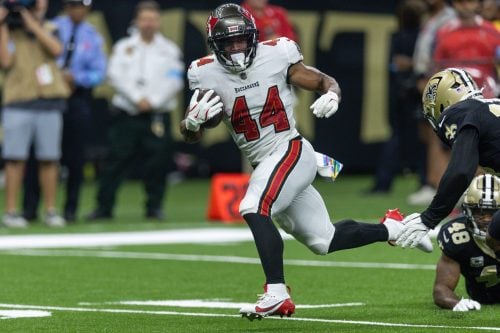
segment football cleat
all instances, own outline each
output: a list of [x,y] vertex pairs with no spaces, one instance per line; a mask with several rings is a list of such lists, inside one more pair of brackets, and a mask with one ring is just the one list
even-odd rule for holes
[[388,209],[385,215],[381,218],[380,223],[385,225],[387,227],[389,234],[389,238],[388,243],[392,246],[396,246],[395,241],[404,228],[403,224],[400,222],[404,220],[404,215],[400,212],[398,208],[393,209]]
[[264,287],[265,293],[260,296],[255,304],[250,304],[241,308],[239,312],[243,317],[252,321],[256,319],[260,320],[265,317],[278,315],[281,317],[285,316],[290,317],[295,311],[295,305],[290,297],[289,293],[290,289],[287,287],[288,292],[280,295],[268,292],[266,284]]
[[[403,230],[404,226],[402,222],[405,216],[400,212],[398,208],[393,209],[388,209],[385,214],[379,222],[383,224],[387,227],[389,233],[389,237],[388,244],[392,246],[396,246],[396,240]],[[417,248],[425,252],[433,252],[433,246],[429,236],[427,234],[420,242],[417,246]]]

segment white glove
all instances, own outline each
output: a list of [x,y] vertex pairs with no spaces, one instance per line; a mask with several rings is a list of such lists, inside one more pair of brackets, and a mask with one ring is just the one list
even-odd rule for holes
[[338,104],[339,98],[336,93],[332,91],[328,91],[328,92],[319,97],[309,108],[313,110],[313,114],[318,118],[322,118],[324,117],[328,118],[334,114],[338,109]]
[[481,304],[476,301],[470,299],[464,298],[463,298],[453,307],[452,311],[457,311],[464,312],[474,310],[480,310],[481,308]]
[[403,230],[400,234],[396,240],[396,244],[404,248],[409,247],[413,248],[417,246],[423,239],[428,234],[429,228],[423,223],[421,219],[420,214],[415,213],[406,217],[402,222],[404,226]]
[[220,96],[216,96],[210,100],[210,97],[214,94],[214,90],[210,90],[198,101],[198,97],[200,90],[196,89],[191,98],[189,108],[189,112],[186,118],[185,122],[186,128],[190,131],[196,132],[200,130],[200,125],[204,123],[213,117],[217,114],[223,110],[223,104],[220,100]]

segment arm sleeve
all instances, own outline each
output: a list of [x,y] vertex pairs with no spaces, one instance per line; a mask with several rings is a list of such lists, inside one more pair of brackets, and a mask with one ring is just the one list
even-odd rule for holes
[[421,214],[422,221],[428,228],[433,228],[450,213],[474,177],[479,161],[479,153],[478,149],[479,139],[477,129],[471,126],[466,126],[460,131],[454,144],[452,150],[451,158],[447,168],[439,184],[437,192],[429,207]]

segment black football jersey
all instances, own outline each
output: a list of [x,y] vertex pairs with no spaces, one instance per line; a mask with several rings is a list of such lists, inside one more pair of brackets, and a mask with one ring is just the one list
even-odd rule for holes
[[500,169],[500,99],[468,99],[453,105],[444,111],[439,119],[439,125],[437,129],[437,133],[440,139],[447,145],[452,147],[459,132],[465,126],[473,126],[478,130],[479,136],[479,164],[484,167],[492,168],[499,173]]
[[460,267],[461,273],[465,279],[466,289],[471,299],[473,299],[481,303],[500,303],[500,261],[484,252],[477,244],[472,234],[466,226],[466,217],[460,217],[450,221],[442,226],[438,235],[438,244],[444,254],[459,263]]

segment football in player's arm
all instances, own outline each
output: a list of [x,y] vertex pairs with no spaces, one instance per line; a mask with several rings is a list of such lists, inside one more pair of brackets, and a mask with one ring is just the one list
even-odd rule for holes
[[[314,115],[319,118],[329,118],[337,111],[340,98],[340,89],[336,80],[313,67],[307,66],[301,61],[289,66],[287,81],[294,86],[322,94],[320,98],[311,106]],[[213,94],[209,91],[201,100],[197,100],[200,88],[196,88],[191,98],[187,114],[185,119],[181,121],[181,133],[187,142],[198,142],[203,132],[200,128],[202,124],[209,120],[221,111],[223,107],[223,103],[218,95],[213,98],[208,98]],[[199,62],[196,66],[200,65]]]
[[[423,236],[427,235],[428,231],[438,225],[442,220],[448,216],[474,177],[478,166],[492,169],[500,173],[500,99],[484,99],[482,92],[469,74],[465,70],[456,68],[448,68],[433,75],[429,80],[424,90],[422,99],[424,116],[431,124],[442,142],[451,147],[451,158],[447,168],[439,184],[436,195],[428,208],[420,214],[413,214],[403,221],[405,228],[398,238],[395,244],[405,247],[415,247]],[[500,251],[500,223],[494,222],[490,224],[486,240],[495,251]]]
[[[442,308],[460,311],[481,310],[481,304],[500,303],[500,259],[486,243],[485,238],[487,229],[493,218],[500,221],[500,178],[489,174],[475,177],[466,192],[462,206],[464,215],[448,222],[441,227],[438,236],[438,244],[443,252],[437,264],[433,295],[435,304]],[[464,278],[468,297],[459,297],[455,292],[461,273]]]
[[[275,222],[286,232],[292,235],[314,253],[320,255],[379,242],[394,241],[401,230],[401,215],[396,211],[390,211],[386,216],[383,224],[363,223],[351,220],[344,220],[332,224],[324,201],[312,184],[317,173],[323,174],[324,161],[332,159],[315,151],[310,142],[301,136],[296,127],[294,115],[294,95],[293,86],[316,92],[321,95],[310,107],[317,118],[329,118],[337,111],[341,93],[337,80],[315,68],[305,65],[299,48],[295,42],[287,38],[279,38],[258,43],[258,35],[254,20],[248,11],[235,4],[225,4],[216,8],[209,17],[207,23],[207,42],[213,53],[205,57],[192,62],[188,71],[189,86],[194,92],[185,118],[181,123],[181,130],[187,140],[195,140],[201,138],[204,123],[223,110],[223,121],[236,144],[254,168],[245,194],[239,206],[239,211],[251,230],[265,276],[265,292],[256,303],[241,308],[239,313],[250,319],[274,315],[289,316],[294,313],[295,308],[285,282],[283,259],[284,244]],[[198,97],[199,90],[214,90],[218,97]],[[424,251],[432,251],[432,242],[427,238],[422,245]]]

